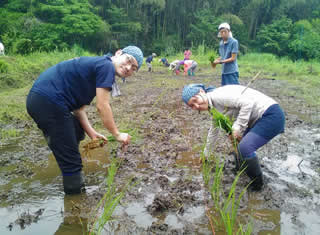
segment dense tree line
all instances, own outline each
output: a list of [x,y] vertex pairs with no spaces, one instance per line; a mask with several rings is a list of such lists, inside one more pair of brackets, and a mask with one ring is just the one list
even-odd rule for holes
[[129,44],[135,44],[141,46],[146,54],[153,52],[170,54],[188,47],[196,47],[203,44],[206,48],[216,48],[218,44],[217,27],[221,22],[226,21],[230,23],[234,37],[239,40],[241,52],[252,50],[264,52],[270,52],[280,56],[288,56],[293,59],[320,59],[320,0],[0,0],[0,39],[11,53],[17,53],[26,54],[36,50],[49,51],[56,49],[66,49],[76,45],[97,53],[104,53],[115,50]]

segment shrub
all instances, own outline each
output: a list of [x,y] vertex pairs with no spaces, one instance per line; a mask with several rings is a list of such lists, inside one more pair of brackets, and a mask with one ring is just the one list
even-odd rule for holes
[[0,60],[0,73],[7,73],[9,69],[8,68],[8,64],[5,62]]

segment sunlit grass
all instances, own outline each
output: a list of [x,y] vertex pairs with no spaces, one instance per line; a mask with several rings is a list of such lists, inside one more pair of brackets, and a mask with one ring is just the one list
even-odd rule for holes
[[3,92],[0,93],[0,123],[5,124],[13,123],[22,121],[23,120],[29,120],[30,118],[28,114],[27,115],[25,100],[26,102],[26,96],[29,90],[29,86],[24,88],[17,89],[15,90],[11,90]]
[[20,131],[16,129],[12,128],[8,129],[1,129],[0,132],[0,140],[3,139],[9,139],[17,137],[20,135]]
[[[78,52],[73,50],[61,52],[55,51],[49,53],[43,52],[35,52],[29,55],[25,56],[20,55],[10,56],[4,56],[0,57],[0,63],[5,65],[8,69],[4,72],[0,72],[0,91],[15,88],[19,88],[27,86],[39,76],[41,72],[54,65],[62,61],[70,59],[79,56]],[[83,56],[90,54],[87,52],[83,51]]]
[[320,81],[319,77],[320,73],[320,61],[292,61],[285,57],[281,58],[276,57],[275,55],[262,53],[251,53],[240,57],[238,63],[240,67],[240,76],[249,77],[253,76],[256,72],[261,70],[264,78],[276,79],[283,80],[287,81],[299,89],[300,91],[297,95],[305,99],[309,104],[314,105],[318,105],[320,102],[319,91],[320,93]]

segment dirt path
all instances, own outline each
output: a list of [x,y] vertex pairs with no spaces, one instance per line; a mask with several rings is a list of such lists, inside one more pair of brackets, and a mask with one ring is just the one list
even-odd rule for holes
[[[115,221],[105,227],[105,234],[188,234],[212,234],[208,219],[205,213],[206,205],[210,204],[210,197],[203,183],[199,158],[201,149],[209,127],[210,118],[207,113],[198,114],[185,106],[181,100],[181,92],[184,85],[190,83],[200,83],[219,85],[219,78],[210,75],[211,71],[203,69],[194,77],[173,76],[164,69],[159,68],[152,74],[143,71],[119,86],[123,95],[111,100],[116,122],[125,127],[138,130],[139,137],[137,141],[130,145],[126,153],[118,152],[118,156],[125,159],[118,173],[116,183],[122,185],[132,176],[139,183],[128,192],[114,214]],[[246,193],[241,203],[240,214],[243,221],[249,220],[254,228],[253,234],[317,234],[320,228],[319,200],[320,186],[319,182],[320,162],[320,122],[319,107],[311,107],[299,99],[299,90],[283,81],[264,79],[263,76],[251,86],[276,99],[286,112],[286,133],[273,140],[258,152],[266,179],[267,184],[260,193]],[[102,184],[108,162],[109,149],[105,148],[94,152],[91,160],[84,163],[86,176],[86,182],[89,188],[86,198],[64,198],[58,169],[52,156],[48,158],[49,152],[39,132],[33,127],[26,138],[17,139],[15,143],[6,144],[1,147],[0,197],[2,202],[0,216],[5,212],[11,214],[1,223],[0,232],[12,230],[12,234],[34,234],[50,224],[50,234],[79,234],[75,228],[79,229],[78,215],[84,218],[87,213],[95,204],[103,192]],[[227,157],[223,183],[227,191],[235,177],[232,170],[234,166],[231,158]],[[95,126],[99,128],[100,122],[93,105],[89,116]],[[220,140],[218,151],[226,155],[229,147],[226,140]],[[248,179],[243,176],[239,185],[239,190],[248,183]],[[78,203],[78,208],[82,208],[80,212],[69,205],[71,201]],[[246,85],[250,78],[241,78],[241,83]],[[38,205],[31,204],[37,200]]]

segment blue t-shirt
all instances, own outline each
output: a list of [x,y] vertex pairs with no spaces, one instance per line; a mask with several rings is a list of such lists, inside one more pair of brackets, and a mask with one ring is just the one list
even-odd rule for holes
[[[222,61],[223,60],[233,57],[232,56],[232,54],[238,54],[238,41],[235,39],[231,37],[229,37],[227,43],[224,43],[222,39],[219,46],[219,53]],[[222,66],[222,74],[227,74],[234,73],[239,71],[238,68],[237,60],[235,60],[235,61],[227,63],[223,63]]]
[[109,88],[111,91],[115,78],[115,69],[110,58],[106,56],[99,56],[95,57],[80,57],[65,61],[51,67],[41,74],[30,90],[46,97],[53,102],[71,111],[78,109],[84,105],[89,105],[96,95],[96,88]]
[[151,54],[148,58],[147,56],[146,63],[151,63],[153,59],[152,55]]

